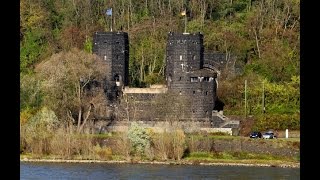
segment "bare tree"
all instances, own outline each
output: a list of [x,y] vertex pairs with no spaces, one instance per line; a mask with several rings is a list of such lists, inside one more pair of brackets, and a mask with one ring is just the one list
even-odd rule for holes
[[91,116],[96,106],[100,104],[103,99],[103,89],[98,85],[102,86],[104,75],[107,71],[107,66],[96,56],[77,49],[70,50],[72,51],[55,54],[46,61],[39,65],[36,70],[43,80],[42,87],[45,93],[45,104],[53,109],[60,117],[60,119],[67,119],[77,124],[77,132],[81,132],[86,123]]

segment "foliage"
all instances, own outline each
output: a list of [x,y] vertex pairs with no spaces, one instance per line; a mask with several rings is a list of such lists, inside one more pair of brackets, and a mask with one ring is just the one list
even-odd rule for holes
[[43,107],[32,117],[28,123],[28,129],[31,133],[31,131],[36,132],[37,130],[35,129],[42,129],[48,131],[54,130],[54,129],[58,124],[58,119],[54,112],[46,107]]
[[43,104],[44,104],[53,109],[62,120],[68,120],[78,124],[78,131],[82,131],[81,130],[92,113],[92,106],[99,110],[99,106],[105,102],[103,91],[103,88],[96,87],[93,83],[96,82],[103,82],[103,75],[107,70],[106,66],[102,65],[103,62],[96,56],[73,48],[71,51],[55,54],[46,61],[40,64],[37,68],[37,72],[42,82],[41,87],[45,95]]
[[34,111],[27,108],[25,109],[24,110],[20,112],[20,125],[23,125],[28,122],[29,119],[34,115]]
[[28,121],[23,125],[20,131],[21,131],[21,138],[20,140],[22,144],[26,149],[35,154],[46,154],[50,152],[50,140],[53,135],[53,133],[57,127],[58,125],[58,119],[54,112],[46,107],[43,107]]
[[128,133],[128,138],[130,141],[132,148],[134,154],[140,155],[144,155],[145,150],[146,148],[150,148],[150,144],[151,138],[149,134],[147,132],[146,128],[141,127],[138,123],[134,122],[132,122],[129,128]]
[[130,153],[132,149],[131,143],[129,138],[128,137],[128,131],[121,133],[117,135],[118,139],[116,142],[116,147],[113,152],[114,152],[115,155],[120,155],[124,157],[128,160],[129,160],[131,156]]
[[43,157],[47,155],[59,158],[68,159],[73,159],[77,158],[84,159],[92,159],[96,157],[103,159],[105,158],[109,158],[110,151],[103,147],[100,152],[93,144],[93,138],[87,134],[80,135],[75,131],[76,127],[72,125],[65,124],[61,126],[57,126],[56,116],[54,116],[52,111],[43,108],[31,121],[24,125],[22,125],[20,137],[20,143],[21,149],[24,154],[31,153],[35,157]]
[[84,44],[84,50],[89,53],[92,53],[92,44],[93,44],[91,39],[87,39]]
[[[113,7],[113,29],[127,31],[130,35],[130,49],[131,53],[130,62],[131,81],[134,85],[138,86],[145,81],[145,77],[151,74],[157,73],[159,77],[163,76],[164,58],[166,35],[168,31],[183,31],[184,22],[179,12],[186,8],[188,17],[187,27],[189,32],[202,31],[205,35],[205,42],[207,50],[213,50],[236,54],[240,61],[245,61],[249,66],[252,62],[266,69],[271,81],[278,81],[289,80],[291,76],[299,74],[299,41],[300,1],[275,0],[267,1],[261,1],[239,0],[235,1],[219,0],[213,2],[208,0],[198,0],[187,2],[177,1],[169,1],[133,2],[129,0],[105,1],[73,1],[69,0],[63,1],[31,1],[21,0],[20,5],[21,27],[21,42],[25,42],[21,51],[27,51],[22,53],[24,60],[30,53],[30,58],[22,64],[23,68],[32,63],[37,56],[44,53],[39,47],[45,47],[36,40],[40,38],[42,43],[49,44],[53,52],[70,49],[75,47],[88,50],[88,41],[95,31],[110,30],[110,18],[105,16],[105,9]],[[260,74],[259,70],[252,69],[254,72]],[[43,58],[51,54],[45,54]],[[32,45],[32,42],[39,45]]]
[[265,130],[272,129],[284,130],[287,129],[299,130],[300,128],[300,115],[296,113],[292,115],[285,114],[271,115],[262,115],[258,116],[253,127],[255,129]]
[[24,40],[20,44],[20,69],[22,72],[26,72],[32,70],[31,66],[35,64],[38,61],[42,54],[42,52],[46,50],[46,42],[43,38],[43,33],[35,30],[36,31],[30,31],[26,32],[24,36]]
[[26,110],[30,110],[31,111],[40,107],[43,99],[43,95],[41,89],[40,80],[35,77],[34,75],[30,74],[22,74],[21,72],[20,77],[20,111]]
[[172,141],[173,147],[173,155],[174,159],[179,161],[182,157],[184,154],[185,149],[186,149],[185,145],[186,145],[185,139],[185,135],[183,130],[179,129],[178,129],[173,132],[173,143]]
[[172,146],[171,147],[172,138],[171,133],[165,131],[165,132],[154,134],[153,134],[152,138],[152,142],[155,155],[155,158],[160,160],[165,161],[171,158]]
[[112,156],[112,149],[109,147],[102,146],[102,148],[98,143],[95,147],[94,145],[94,151],[99,157],[99,159],[106,160],[111,160]]
[[[300,129],[300,76],[292,76],[291,81],[280,83],[271,82],[266,79],[257,78],[255,77],[247,78],[247,115],[252,115],[256,116],[256,126],[263,129],[273,128],[274,129],[284,129],[288,128],[293,129]],[[245,94],[244,89],[244,78],[235,80],[229,84],[226,82],[220,84],[220,97],[226,105],[225,109],[227,109],[224,113],[229,114],[244,115],[245,112],[244,99]],[[265,111],[263,111],[263,99],[264,103]],[[229,89],[230,85],[234,87]]]

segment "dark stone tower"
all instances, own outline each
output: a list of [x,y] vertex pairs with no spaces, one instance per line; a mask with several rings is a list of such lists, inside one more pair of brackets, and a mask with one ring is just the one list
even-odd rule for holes
[[195,70],[201,69],[203,65],[203,56],[204,52],[203,39],[203,35],[199,33],[193,34],[185,34],[169,32],[167,46],[166,51],[167,55],[166,60],[166,74],[168,87],[174,86],[172,88],[176,86],[174,79],[178,79],[182,78],[188,73]]
[[203,35],[200,33],[191,34],[187,33],[174,33],[170,32],[168,35],[166,63],[166,75],[168,90],[181,95],[190,100],[190,104],[186,107],[190,112],[190,116],[187,114],[188,118],[200,119],[205,118],[210,118],[215,104],[216,96],[216,72],[206,68],[203,68],[204,56]]
[[121,92],[123,87],[124,86],[128,85],[128,81],[129,71],[128,67],[129,65],[129,45],[128,34],[125,32],[96,32],[93,37],[93,53],[97,54],[107,64],[105,65],[109,67],[106,73],[106,86],[105,88],[108,99],[112,102],[112,101],[117,100],[117,98]]

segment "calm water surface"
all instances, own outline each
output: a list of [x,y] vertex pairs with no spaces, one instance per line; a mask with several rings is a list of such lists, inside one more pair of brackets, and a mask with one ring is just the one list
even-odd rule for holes
[[300,179],[300,168],[289,168],[267,167],[253,167],[231,166],[211,166],[189,165],[161,165],[139,164],[105,164],[83,163],[42,163],[20,162],[20,179],[78,179],[131,179],[133,180],[148,179],[156,180],[161,179],[212,179],[216,180],[223,179],[239,179],[248,180],[246,179],[281,180],[289,179],[291,180]]

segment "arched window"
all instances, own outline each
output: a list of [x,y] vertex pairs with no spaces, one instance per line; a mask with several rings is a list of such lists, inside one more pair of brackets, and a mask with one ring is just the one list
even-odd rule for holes
[[116,84],[116,86],[120,86],[121,84],[121,79],[122,81],[121,75],[116,74],[114,77],[114,80]]
[[171,82],[172,81],[172,77],[171,72],[168,77],[168,81]]

